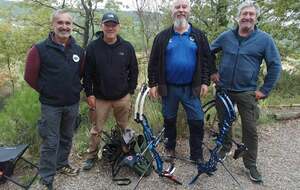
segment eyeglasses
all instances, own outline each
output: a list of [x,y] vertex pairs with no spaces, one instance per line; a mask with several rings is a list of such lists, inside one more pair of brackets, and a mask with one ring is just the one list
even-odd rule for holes
[[108,22],[103,24],[105,25],[103,26],[108,27],[112,27],[113,28],[117,26],[119,24],[112,22]]

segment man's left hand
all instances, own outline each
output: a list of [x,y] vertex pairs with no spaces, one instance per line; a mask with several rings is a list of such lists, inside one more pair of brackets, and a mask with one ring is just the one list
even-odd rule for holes
[[200,95],[201,97],[205,97],[207,95],[208,91],[208,86],[204,84],[202,84],[201,87]]
[[264,98],[267,96],[265,94],[258,90],[256,91],[255,92],[255,96],[256,100],[259,100]]

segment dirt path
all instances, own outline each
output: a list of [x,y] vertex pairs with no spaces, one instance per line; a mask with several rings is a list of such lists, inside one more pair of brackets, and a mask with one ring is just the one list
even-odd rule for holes
[[[280,122],[269,125],[263,125],[259,126],[259,151],[258,166],[263,176],[264,182],[261,186],[250,182],[247,171],[244,169],[242,160],[235,160],[230,156],[224,163],[242,185],[243,189],[248,190],[263,190],[268,189],[291,190],[300,189],[300,140],[299,136],[300,132],[300,119],[297,120]],[[188,189],[219,189],[223,190],[234,189],[241,189],[232,179],[222,166],[218,164],[218,171],[211,177],[204,175],[199,178],[195,185],[190,187],[186,185],[196,173],[195,166],[177,159],[176,164],[176,175],[186,184],[182,186],[176,185],[165,179],[160,178],[154,173],[149,177],[144,178],[137,189],[161,190]],[[122,169],[119,176],[125,176],[130,178],[133,182],[128,186],[118,186],[112,182],[110,167],[99,162],[95,168],[88,172],[81,172],[79,176],[75,177],[67,177],[60,175],[56,176],[55,186],[57,190],[91,190],[132,189],[137,182],[138,178],[126,169]],[[187,140],[182,140],[179,144],[178,149],[183,156],[187,156]],[[6,186],[0,187],[0,189],[16,189],[13,185]],[[38,189],[36,184],[30,189]]]

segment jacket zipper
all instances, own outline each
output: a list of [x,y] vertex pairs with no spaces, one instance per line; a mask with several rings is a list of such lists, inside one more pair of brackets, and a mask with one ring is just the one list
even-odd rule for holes
[[234,81],[233,83],[235,77],[236,67],[238,63],[239,54],[240,48],[241,43],[239,41],[238,45],[239,44],[238,46],[237,55],[235,62],[235,63],[232,76],[231,85],[231,91],[233,89],[233,85]]

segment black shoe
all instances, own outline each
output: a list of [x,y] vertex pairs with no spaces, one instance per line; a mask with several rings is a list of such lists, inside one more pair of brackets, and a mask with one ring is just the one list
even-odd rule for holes
[[262,182],[262,177],[260,173],[258,172],[257,167],[254,166],[249,168],[251,182],[252,181],[256,183],[258,183]]
[[82,169],[86,171],[90,170],[95,164],[96,160],[95,158],[91,158],[93,159],[88,159],[83,162],[83,165]]
[[204,163],[204,161],[203,157],[199,158],[196,159],[192,158],[191,159],[192,163],[197,165],[200,164]]
[[[205,164],[205,159],[204,161],[203,157],[196,159],[191,159],[192,163],[198,166],[198,165]],[[205,172],[208,176],[212,176],[214,171],[215,171],[215,170],[211,172]]]

